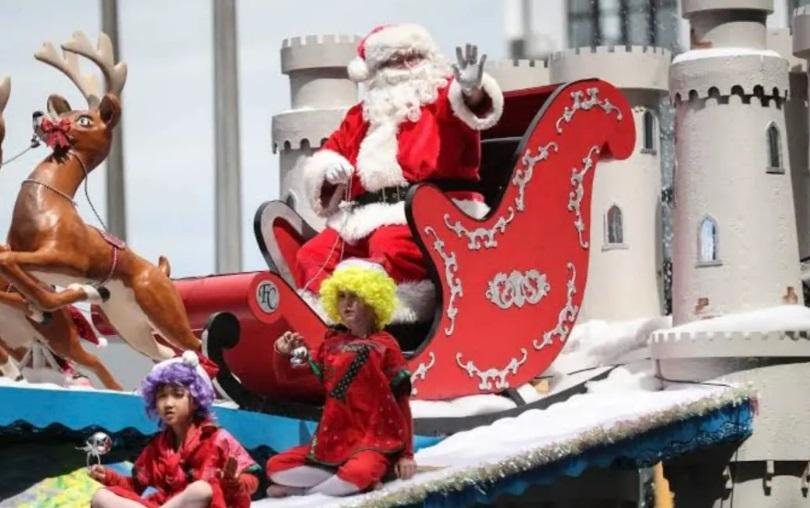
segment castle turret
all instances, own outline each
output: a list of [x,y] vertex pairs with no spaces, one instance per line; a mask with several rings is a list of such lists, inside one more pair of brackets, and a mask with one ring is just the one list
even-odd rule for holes
[[662,315],[663,297],[661,274],[661,169],[658,103],[667,93],[667,79],[671,55],[668,50],[652,47],[612,47],[580,48],[554,53],[549,60],[550,82],[561,83],[596,77],[608,81],[621,89],[632,106],[637,132],[635,153],[625,161],[602,161],[595,177],[591,209],[591,231],[588,281],[579,317],[580,323],[590,319],[623,320]]
[[789,95],[788,62],[776,52],[767,49],[766,15],[772,10],[772,0],[684,0],[683,13],[692,23],[692,50],[675,58],[670,73],[671,95],[676,108],[676,170],[674,180],[673,297],[673,322],[677,324],[712,316],[770,307],[801,300],[797,239],[785,119],[785,103]]
[[273,116],[272,123],[272,135],[273,151],[280,153],[280,197],[288,203],[312,225],[318,227],[323,224],[323,219],[316,216],[305,197],[300,170],[300,164],[304,158],[312,154],[339,125],[347,109],[357,101],[357,85],[348,79],[346,66],[354,56],[359,37],[344,35],[311,35],[304,37],[293,37],[282,41],[281,62],[282,72],[290,77],[291,109]]
[[[695,461],[684,460],[668,466],[668,477],[679,505],[759,507],[803,506],[807,501],[804,489],[810,446],[806,436],[810,431],[810,404],[804,392],[794,388],[810,383],[810,345],[806,339],[808,310],[799,304],[802,300],[791,166],[796,159],[790,152],[786,116],[790,119],[788,61],[770,48],[765,21],[773,6],[772,0],[683,0],[683,14],[692,23],[692,49],[674,59],[670,73],[670,93],[676,109],[676,170],[674,178],[673,313],[674,328],[653,333],[650,350],[659,375],[667,387],[727,385],[752,385],[760,396],[752,436],[741,443],[729,443]],[[783,35],[771,34],[770,47],[784,45]]]

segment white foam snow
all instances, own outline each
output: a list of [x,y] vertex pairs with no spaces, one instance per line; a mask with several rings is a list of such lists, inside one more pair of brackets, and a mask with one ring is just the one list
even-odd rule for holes
[[757,49],[738,47],[721,47],[719,48],[695,49],[687,51],[678,55],[673,59],[672,64],[708,58],[742,56],[752,56],[773,57],[782,58],[776,51],[764,49]]
[[[652,331],[671,326],[671,317],[665,316],[613,322],[594,320],[575,325],[563,349],[552,365],[542,376],[549,378],[550,392],[542,395],[529,383],[521,386],[516,390],[528,404],[576,385],[607,370],[608,366],[633,360],[648,358],[647,338]],[[499,395],[473,395],[447,401],[412,400],[411,405],[414,418],[472,416],[516,408],[514,401]],[[645,382],[639,381],[643,385],[650,385]]]
[[[620,367],[607,380],[592,384],[590,393],[574,396],[565,403],[555,405],[545,410],[529,410],[513,418],[504,418],[492,424],[456,434],[431,447],[420,450],[414,457],[418,465],[440,467],[437,471],[424,472],[407,481],[397,480],[385,485],[385,492],[392,492],[418,484],[437,480],[466,470],[502,460],[536,449],[573,441],[590,429],[600,428],[607,431],[623,422],[643,420],[647,416],[722,393],[725,388],[713,387],[691,387],[668,391],[649,391],[638,388],[629,388],[628,381],[642,374]],[[323,495],[301,496],[279,499],[267,499],[256,502],[252,506],[325,507],[353,505],[375,497],[373,492],[351,498],[331,498]],[[637,382],[630,382],[629,385],[638,386]]]
[[756,332],[765,333],[783,331],[795,331],[810,330],[810,308],[800,305],[785,305],[742,313],[729,314],[713,318],[696,321],[671,328],[665,331],[678,333],[683,332]]

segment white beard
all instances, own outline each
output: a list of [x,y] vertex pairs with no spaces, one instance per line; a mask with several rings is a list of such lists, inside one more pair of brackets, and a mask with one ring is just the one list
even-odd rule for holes
[[409,69],[385,68],[378,70],[368,82],[363,102],[363,116],[372,126],[384,123],[398,125],[406,119],[415,122],[420,118],[422,106],[436,101],[439,89],[447,86],[450,67],[441,55],[433,55],[415,67]]
[[371,193],[385,187],[408,185],[397,159],[398,149],[397,136],[400,124],[405,120],[416,121],[420,118],[422,106],[436,101],[440,89],[448,84],[449,67],[441,56],[437,55],[429,58],[410,70],[389,68],[378,70],[369,82],[363,102],[363,118],[369,122],[369,128],[361,144],[357,158],[356,168],[363,187]]

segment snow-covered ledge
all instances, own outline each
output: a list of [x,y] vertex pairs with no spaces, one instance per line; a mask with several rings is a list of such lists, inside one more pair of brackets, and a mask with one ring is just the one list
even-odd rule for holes
[[810,357],[810,308],[798,305],[787,305],[741,313],[731,314],[709,319],[701,320],[654,332],[651,337],[650,342],[652,357],[656,359],[673,358],[730,357]]

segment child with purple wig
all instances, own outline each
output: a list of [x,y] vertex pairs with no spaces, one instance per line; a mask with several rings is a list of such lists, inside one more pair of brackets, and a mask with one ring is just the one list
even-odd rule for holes
[[[201,366],[195,353],[187,351],[183,355],[157,364],[143,382],[141,391],[149,416],[158,419],[162,431],[151,440],[134,464],[131,477],[125,477],[98,464],[90,469],[90,476],[107,486],[94,494],[91,506],[102,508],[155,507],[244,508],[250,506],[250,496],[257,490],[260,469],[243,448],[227,431],[217,426],[211,414],[214,393],[211,380]],[[140,494],[149,486],[157,491],[143,498]]]

